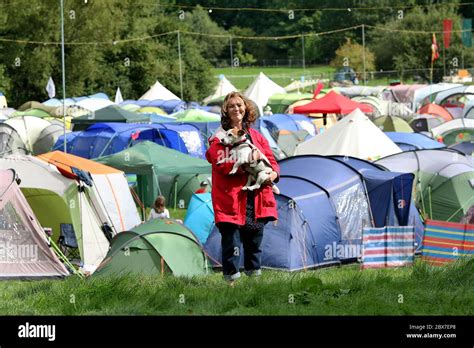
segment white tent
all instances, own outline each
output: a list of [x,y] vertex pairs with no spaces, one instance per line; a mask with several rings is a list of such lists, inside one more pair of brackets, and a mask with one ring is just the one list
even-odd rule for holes
[[234,86],[232,84],[224,75],[221,75],[218,83],[215,89],[213,94],[205,98],[203,101],[206,104],[211,101],[218,98],[225,96],[229,93],[237,90],[238,89]]
[[438,136],[442,135],[451,131],[466,129],[474,130],[474,119],[466,118],[462,118],[460,119],[455,119],[441,124],[431,129],[431,132],[434,138]]
[[246,90],[245,89],[244,95],[255,102],[258,106],[263,107],[267,105],[268,100],[273,94],[282,93],[286,93],[285,89],[277,84],[271,80],[264,74],[261,71],[258,76]]
[[150,88],[144,95],[139,98],[139,100],[153,100],[157,99],[166,100],[182,100],[174,94],[165,87],[158,81],[156,81],[156,83],[152,86]]
[[298,145],[295,151],[295,155],[311,154],[328,155],[337,155],[350,156],[368,160],[374,160],[403,151],[393,142],[374,124],[370,120],[367,116],[358,109],[356,109],[333,126],[322,133]]
[[51,122],[34,116],[20,116],[10,118],[4,121],[5,124],[7,124],[16,130],[16,131],[25,145],[28,152],[33,153],[33,147],[35,143],[39,138],[43,130],[47,127],[51,125]]

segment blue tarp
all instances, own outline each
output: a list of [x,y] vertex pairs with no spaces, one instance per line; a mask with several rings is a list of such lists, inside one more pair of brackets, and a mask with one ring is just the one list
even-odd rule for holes
[[425,149],[430,149],[445,148],[446,146],[422,134],[416,133],[390,132],[385,132],[386,135],[396,144],[404,151],[416,150]]

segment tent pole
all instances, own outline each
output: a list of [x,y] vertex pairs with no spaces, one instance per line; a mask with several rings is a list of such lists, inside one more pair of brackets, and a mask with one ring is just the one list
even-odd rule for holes
[[232,40],[232,36],[229,36],[230,48],[230,65],[232,69],[234,68],[233,61],[233,51]]
[[62,77],[62,86],[63,98],[62,105],[63,123],[64,121],[63,130],[63,135],[64,139],[63,144],[64,148],[63,150],[66,154],[67,152],[66,127],[66,123],[65,100],[66,96],[65,81],[65,62],[64,41],[64,0],[60,0],[61,14],[61,55]]
[[178,49],[179,67],[180,85],[180,95],[182,101],[183,99],[183,85],[182,66],[181,52],[180,37],[180,32],[178,29],[177,33],[178,45]]
[[176,177],[175,180],[175,188],[174,203],[174,209],[176,212],[177,206],[177,191],[178,185],[177,178],[179,177]]
[[305,68],[305,49],[304,36],[302,33],[301,37],[302,41],[302,64],[304,70]]
[[365,26],[366,25],[362,24],[362,36],[363,52],[362,50],[363,56],[363,81],[364,87],[366,84],[366,62],[365,45]]

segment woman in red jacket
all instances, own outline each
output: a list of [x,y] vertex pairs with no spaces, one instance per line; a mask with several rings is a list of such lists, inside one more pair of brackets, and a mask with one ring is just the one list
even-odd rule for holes
[[[277,213],[276,202],[272,191],[271,182],[278,182],[279,168],[268,143],[264,136],[254,129],[250,128],[256,117],[255,109],[250,101],[238,92],[231,92],[225,98],[221,113],[221,126],[209,139],[209,148],[206,153],[206,158],[212,165],[212,178],[213,186],[211,191],[216,225],[221,233],[222,241],[222,261],[224,278],[232,283],[236,279],[240,277],[239,267],[240,261],[240,246],[243,245],[244,255],[244,267],[247,275],[261,275],[261,244],[265,222],[266,223],[277,219]],[[227,130],[234,127],[244,130],[247,137],[269,160],[273,170],[267,183],[254,191],[246,191],[241,189],[247,182],[248,174],[241,167],[235,174],[229,175],[236,160],[231,160],[218,164],[223,158],[228,158],[231,146],[225,145],[221,142]],[[260,154],[256,150],[253,160],[260,160]]]

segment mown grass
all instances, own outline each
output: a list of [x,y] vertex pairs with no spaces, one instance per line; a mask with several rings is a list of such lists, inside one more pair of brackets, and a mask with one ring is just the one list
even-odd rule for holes
[[474,259],[461,261],[445,267],[433,268],[419,261],[412,267],[395,269],[361,270],[355,265],[293,273],[265,270],[261,278],[241,278],[232,289],[224,282],[220,272],[203,277],[187,278],[169,276],[155,277],[128,276],[119,278],[81,279],[72,276],[65,280],[21,281],[0,281],[0,312],[4,315],[474,315]]

